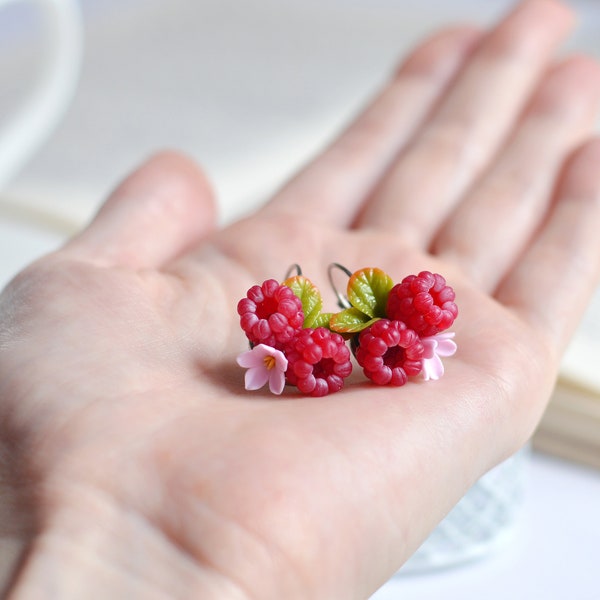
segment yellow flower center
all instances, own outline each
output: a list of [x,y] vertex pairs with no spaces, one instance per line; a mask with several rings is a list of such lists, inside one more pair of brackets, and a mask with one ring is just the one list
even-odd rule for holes
[[268,371],[275,367],[276,361],[274,357],[269,355],[264,357],[264,364]]

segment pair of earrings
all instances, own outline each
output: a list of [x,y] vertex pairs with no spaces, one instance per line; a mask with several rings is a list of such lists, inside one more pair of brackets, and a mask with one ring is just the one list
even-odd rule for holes
[[[438,379],[445,373],[441,358],[453,355],[458,347],[453,340],[454,333],[446,331],[453,323],[458,314],[454,291],[442,276],[426,271],[406,276],[398,285],[381,269],[368,267],[352,272],[335,262],[328,269],[329,278],[337,297],[340,310],[336,312],[323,312],[323,302],[320,292],[295,264],[282,282],[270,279],[251,287],[237,305],[241,328],[249,340],[251,349],[237,356],[237,363],[246,369],[245,386],[247,390],[257,390],[268,384],[271,392],[281,394],[286,384],[295,386],[305,395],[322,396],[341,390],[345,379],[353,372],[352,353],[368,379],[378,385],[402,386],[412,377],[421,376],[424,380]],[[337,268],[349,277],[345,296],[338,292],[332,276]]]

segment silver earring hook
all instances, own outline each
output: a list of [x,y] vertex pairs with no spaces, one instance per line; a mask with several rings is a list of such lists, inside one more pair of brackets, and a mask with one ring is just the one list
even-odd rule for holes
[[294,273],[295,271],[295,276],[302,276],[302,270],[299,264],[295,263],[288,268],[284,277],[284,281],[291,277]]
[[338,263],[331,263],[328,267],[328,276],[330,284],[338,300],[338,306],[342,309],[346,309],[352,307],[346,295],[342,294],[338,289],[334,281],[333,272],[336,269],[341,271],[351,278],[352,273],[347,268],[342,265]]

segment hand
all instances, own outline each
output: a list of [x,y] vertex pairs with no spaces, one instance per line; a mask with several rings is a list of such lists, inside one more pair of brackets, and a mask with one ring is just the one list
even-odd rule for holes
[[[213,201],[204,176],[186,159],[172,153],[158,155],[130,176],[112,195],[89,227],[63,248],[28,268],[7,287],[0,301],[0,377],[4,539],[11,542],[16,562],[6,564],[8,598],[328,598],[365,598],[394,572],[478,477],[519,448],[530,437],[548,401],[563,350],[599,277],[597,234],[600,223],[600,140],[588,140],[600,99],[600,69],[589,58],[573,57],[551,64],[556,47],[570,28],[571,13],[553,0],[527,0],[487,35],[466,27],[444,31],[419,46],[373,102],[340,137],[255,215],[222,230],[215,230]],[[327,296],[326,267],[333,260],[352,268],[379,266],[396,280],[426,268],[443,274],[456,291],[460,315],[454,326],[458,348],[440,381],[389,388],[355,382],[323,399],[245,391],[235,357],[246,345],[234,307],[250,286],[272,276],[281,279],[289,265],[298,262],[334,308],[333,294]]]

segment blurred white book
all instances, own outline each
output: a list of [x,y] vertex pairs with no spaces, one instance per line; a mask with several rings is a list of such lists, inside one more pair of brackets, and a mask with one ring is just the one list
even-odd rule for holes
[[600,289],[595,295],[580,326],[564,357],[560,376],[550,404],[534,437],[534,446],[541,450],[596,467],[600,469]]

